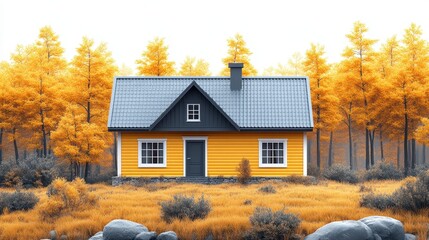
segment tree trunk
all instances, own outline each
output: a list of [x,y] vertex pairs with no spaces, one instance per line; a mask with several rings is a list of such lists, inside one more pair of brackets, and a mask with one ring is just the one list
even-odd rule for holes
[[45,126],[44,114],[43,109],[40,109],[40,113],[39,113],[41,117],[41,123],[42,141],[42,157],[46,158],[47,154],[47,138]]
[[312,141],[308,139],[307,140],[308,144],[307,153],[307,160],[308,166],[310,166],[311,160],[312,154],[311,156],[312,150],[311,152],[312,146]]
[[397,147],[397,168],[400,169],[400,141],[398,138]]
[[380,126],[380,132],[379,130],[380,138],[380,153],[381,161],[384,161],[384,155],[383,142],[383,138],[382,129]]
[[330,167],[332,166],[333,148],[333,131],[331,131],[330,134],[329,149],[328,162],[328,166]]
[[[405,176],[408,176],[408,171],[409,167],[408,162],[408,116],[406,112],[404,115],[404,170]],[[405,103],[405,110],[406,108],[406,101]]]
[[365,129],[365,164],[366,170],[369,170],[370,168],[370,161],[369,157],[370,159],[369,150],[369,130],[367,129]]
[[4,129],[2,127],[0,130],[0,165],[2,164],[3,156],[3,133]]
[[349,148],[349,155],[350,169],[352,170],[354,169],[353,162],[353,146],[352,137],[351,120],[351,115],[348,115],[348,126]]
[[14,147],[15,159],[17,165],[19,165],[19,154],[17,141],[16,136],[16,130],[14,127],[12,131],[13,135],[13,143]]
[[375,130],[371,131],[373,132],[369,131],[370,143],[370,153],[371,167],[373,167],[375,163],[374,148],[374,144]]
[[320,129],[317,129],[316,136],[316,153],[317,165],[317,169],[320,169]]
[[426,158],[425,160],[426,156],[426,146],[427,145],[423,144],[422,155],[422,165],[425,165],[426,163]]
[[416,163],[416,141],[413,137],[411,140],[411,168],[414,169],[415,169]]
[[358,166],[357,155],[357,148],[358,150],[357,146],[357,142],[354,142],[353,145],[354,149],[353,147],[354,164],[355,170],[358,170]]
[[89,174],[90,170],[90,166],[89,162],[86,162],[85,164],[84,179],[86,181],[87,181]]
[[69,165],[70,171],[70,179],[68,180],[72,181],[73,179],[73,162],[70,162],[70,167]]

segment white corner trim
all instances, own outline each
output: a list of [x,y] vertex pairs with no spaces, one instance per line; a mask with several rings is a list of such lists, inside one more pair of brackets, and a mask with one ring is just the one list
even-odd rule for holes
[[303,134],[303,176],[307,176],[307,162],[308,158],[307,153],[307,134],[305,131]]
[[183,142],[183,176],[186,177],[186,141],[189,140],[204,140],[205,142],[205,177],[209,176],[208,175],[208,154],[207,156],[208,150],[208,137],[206,136],[184,136],[183,138],[182,136]]
[[[138,140],[138,167],[141,168],[166,168],[167,166],[167,139],[147,139],[141,138],[136,140]],[[141,146],[143,142],[152,142],[163,143],[163,150],[164,154],[163,159],[163,163],[161,164],[145,164],[141,163],[142,155],[142,146]]]
[[117,176],[120,177],[121,175],[122,165],[121,167],[122,163],[121,158],[122,153],[121,144],[121,132],[118,132],[117,137],[117,168]]
[[[286,168],[287,166],[287,147],[288,139],[258,139],[259,143],[258,146],[259,150],[259,168]],[[262,143],[265,142],[274,142],[283,143],[283,157],[284,163],[282,164],[263,164],[262,161]]]

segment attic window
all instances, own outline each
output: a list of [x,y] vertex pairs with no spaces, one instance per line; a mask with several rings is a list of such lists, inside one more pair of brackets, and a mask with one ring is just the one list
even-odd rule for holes
[[187,104],[187,122],[200,122],[200,104]]
[[259,167],[287,167],[287,139],[259,139]]

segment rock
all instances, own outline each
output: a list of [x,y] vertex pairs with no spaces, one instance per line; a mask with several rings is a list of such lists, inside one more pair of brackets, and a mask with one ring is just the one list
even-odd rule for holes
[[68,239],[67,235],[61,235],[60,240],[67,240]]
[[405,236],[405,240],[417,240],[417,237],[416,236],[412,234],[406,233]]
[[158,235],[159,236],[155,239],[158,240],[178,240],[176,233],[172,231],[167,231],[169,232],[164,232]]
[[313,233],[304,238],[307,240],[318,240],[322,239],[337,240],[341,239],[354,240],[375,240],[374,236],[371,229],[366,225],[359,221],[347,220],[345,221],[338,221],[327,224],[318,229]]
[[98,231],[95,235],[88,239],[89,240],[104,240],[103,236],[103,232],[101,230],[99,233]]
[[141,224],[126,220],[118,219],[114,220],[113,220],[106,225],[103,230],[103,236],[104,240],[133,240],[139,233],[143,232],[147,232],[148,230],[146,227]]
[[57,240],[57,234],[55,230],[51,230],[49,233],[50,237],[51,240]]
[[156,240],[157,236],[156,232],[152,232],[154,231],[150,232],[143,232],[137,235],[134,240]]
[[380,236],[382,240],[404,240],[405,234],[404,228],[402,223],[399,221],[393,218],[382,216],[371,216],[358,220],[365,224],[371,229],[373,233],[378,235]]

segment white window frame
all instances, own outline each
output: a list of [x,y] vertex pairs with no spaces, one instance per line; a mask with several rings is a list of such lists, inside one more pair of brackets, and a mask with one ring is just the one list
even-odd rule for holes
[[[200,104],[187,104],[187,109],[186,114],[187,118],[187,122],[200,122],[201,120],[201,108]],[[198,119],[189,119],[189,110],[190,112],[189,108],[191,105],[194,106],[198,105]],[[193,114],[194,116],[195,118],[195,114]],[[196,110],[191,110],[194,111]]]
[[[167,140],[165,139],[138,139],[138,167],[143,168],[163,168],[167,167]],[[142,161],[142,143],[163,143],[163,163],[159,163],[153,164],[154,163],[149,164],[147,163],[143,164]]]
[[[259,139],[259,167],[264,168],[283,168],[287,167],[287,139]],[[262,143],[283,143],[283,163],[263,163],[262,160]]]

